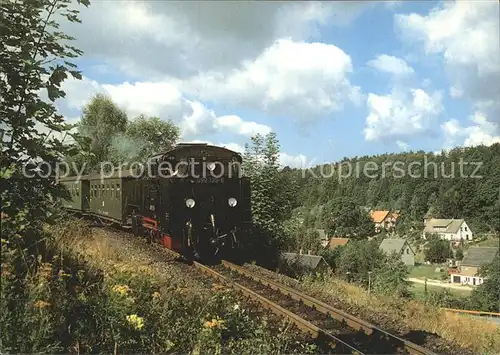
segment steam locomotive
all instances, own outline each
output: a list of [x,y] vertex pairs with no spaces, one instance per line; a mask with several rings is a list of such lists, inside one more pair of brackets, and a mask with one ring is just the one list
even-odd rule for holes
[[59,180],[68,188],[71,197],[63,203],[64,208],[97,218],[108,223],[115,223],[126,228],[130,228],[135,236],[146,236],[152,241],[156,241],[190,260],[194,259],[209,261],[224,257],[229,258],[238,251],[239,239],[252,222],[251,209],[250,184],[248,178],[242,177],[241,165],[242,157],[237,152],[221,147],[204,144],[182,143],[171,150],[151,157],[144,168],[138,169],[119,170],[109,174],[89,175],[81,177],[67,177]]

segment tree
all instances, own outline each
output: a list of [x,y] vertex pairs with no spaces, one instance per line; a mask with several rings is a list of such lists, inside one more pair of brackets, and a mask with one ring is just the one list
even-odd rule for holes
[[283,232],[283,221],[291,216],[293,205],[294,186],[290,186],[290,179],[286,182],[279,170],[279,144],[275,133],[273,132],[265,136],[258,134],[251,138],[252,145],[245,145],[244,167],[244,174],[250,178],[252,189],[252,211],[254,222],[258,226],[272,234],[277,236]]
[[251,247],[250,251],[255,259],[263,260],[269,265],[277,261],[279,250],[283,249],[289,239],[286,235],[284,223],[286,219],[290,218],[293,208],[293,202],[295,198],[295,189],[293,180],[288,179],[280,172],[279,159],[279,145],[276,135],[273,131],[265,136],[258,134],[250,139],[252,144],[246,144],[245,149],[243,169],[243,174],[251,180],[252,213],[254,229],[248,236]]
[[386,256],[381,265],[374,273],[374,290],[378,293],[386,295],[396,295],[400,297],[409,297],[409,282],[406,280],[409,274],[409,272],[406,266],[401,259],[400,255],[393,253],[390,255]]
[[[2,237],[15,252],[14,257],[29,269],[34,256],[43,248],[42,225],[55,216],[54,201],[64,195],[65,190],[55,182],[55,166],[62,156],[71,153],[74,147],[63,143],[64,136],[72,127],[66,123],[63,116],[57,113],[54,101],[66,95],[61,89],[62,82],[70,75],[74,78],[81,79],[81,74],[70,60],[81,55],[81,51],[69,44],[74,39],[59,30],[59,23],[53,20],[56,15],[60,15],[61,19],[73,22],[79,22],[78,11],[70,8],[71,0],[39,0],[30,2],[18,1],[0,1],[0,94],[0,135],[2,139],[2,153],[0,160],[2,187],[1,191],[2,209]],[[36,178],[40,162],[44,162],[42,171],[47,178]],[[88,0],[81,0],[77,2],[88,6]],[[19,272],[25,269],[19,267]]]
[[83,113],[80,121],[78,124],[78,130],[81,135],[87,138],[88,145],[81,148],[90,153],[89,158],[85,163],[87,164],[87,171],[94,169],[102,162],[109,160],[110,156],[110,149],[113,138],[116,134],[125,132],[127,125],[127,114],[113,102],[110,97],[100,93],[95,95],[83,109]]
[[449,241],[439,239],[439,237],[431,236],[425,251],[425,260],[434,263],[441,263],[445,262],[449,258],[453,258],[453,253],[451,249]]
[[379,245],[375,240],[365,241],[360,241],[354,240],[345,245],[339,258],[336,266],[335,273],[340,276],[347,279],[358,283],[364,286],[368,286],[368,271],[374,271],[379,269],[384,261],[384,253],[379,249]]
[[326,204],[323,214],[323,218],[325,222],[326,229],[328,230],[329,235],[343,237],[349,237],[359,239],[365,238],[374,234],[374,226],[372,221],[366,212],[362,210],[351,200],[347,198],[338,198]]
[[492,263],[481,267],[479,275],[484,278],[484,282],[472,291],[472,293],[470,297],[475,309],[492,312],[500,312],[500,306],[499,287],[500,283],[500,257],[498,253]]
[[145,162],[151,155],[169,150],[173,148],[180,136],[180,129],[170,120],[164,121],[157,117],[149,117],[142,115],[127,123],[125,132],[115,134],[112,138],[110,146],[110,160],[119,163],[136,161]]
[[462,260],[464,256],[464,253],[462,247],[459,247],[456,251],[456,252],[455,256],[456,260]]

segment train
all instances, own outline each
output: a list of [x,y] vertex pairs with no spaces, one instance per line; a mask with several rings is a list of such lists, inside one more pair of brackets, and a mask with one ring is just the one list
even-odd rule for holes
[[64,185],[69,193],[69,197],[63,201],[63,208],[70,212],[82,214],[98,220],[105,224],[114,224],[132,231],[135,237],[143,236],[152,242],[157,242],[188,260],[214,261],[238,255],[240,239],[252,225],[250,180],[242,175],[242,155],[227,148],[203,143],[180,143],[170,150],[151,156],[145,165],[137,164],[135,168],[113,170],[112,172],[60,178],[60,183]]

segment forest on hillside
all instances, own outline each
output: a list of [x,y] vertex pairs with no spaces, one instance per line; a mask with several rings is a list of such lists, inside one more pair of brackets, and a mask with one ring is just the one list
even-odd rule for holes
[[[348,211],[354,206],[361,208],[357,218],[362,218],[365,222],[368,209],[401,210],[401,215],[396,229],[403,234],[413,230],[421,231],[423,227],[423,219],[426,214],[435,218],[465,218],[474,232],[500,234],[500,143],[491,146],[459,147],[440,154],[427,153],[423,151],[347,158],[338,163],[322,165],[309,169],[293,169],[286,167],[283,172],[296,188],[295,207],[292,217],[300,218],[304,228],[328,228],[328,215],[333,211],[344,208],[338,204],[349,206]],[[350,219],[354,223],[360,221]]]

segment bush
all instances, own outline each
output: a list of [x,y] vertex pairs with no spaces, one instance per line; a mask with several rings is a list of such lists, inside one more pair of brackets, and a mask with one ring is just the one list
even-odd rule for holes
[[439,238],[432,236],[427,245],[425,252],[425,261],[428,261],[432,263],[441,263],[445,262],[449,258],[453,258],[453,253],[451,249],[449,241],[439,239]]

